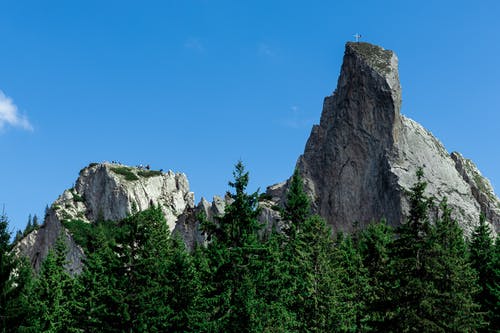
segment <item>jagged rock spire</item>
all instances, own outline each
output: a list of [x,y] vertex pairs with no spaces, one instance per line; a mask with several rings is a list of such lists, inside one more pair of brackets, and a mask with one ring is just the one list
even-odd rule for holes
[[319,126],[314,126],[303,155],[299,159],[298,166],[305,178],[317,212],[324,216],[338,229],[351,229],[345,223],[364,222],[385,217],[393,220],[400,218],[395,208],[398,204],[399,194],[386,191],[382,196],[379,191],[393,187],[395,180],[390,174],[381,171],[388,169],[388,153],[393,147],[400,124],[401,92],[400,88],[396,55],[391,51],[366,43],[347,43],[343,63],[336,90],[333,95],[325,98],[321,120]]
[[[355,223],[361,227],[369,222],[384,218],[394,225],[404,222],[408,207],[405,193],[415,181],[415,172],[418,167],[424,167],[429,193],[439,199],[446,196],[459,221],[467,233],[479,220],[479,215],[483,207],[496,207],[497,201],[493,203],[479,202],[491,199],[492,195],[484,196],[474,194],[471,186],[441,143],[419,124],[401,115],[401,92],[398,70],[398,58],[393,52],[372,44],[359,42],[347,42],[337,87],[333,95],[325,98],[320,123],[314,126],[305,148],[304,154],[300,156],[297,165],[303,176],[313,203],[313,209],[322,216],[336,229],[350,231]],[[500,214],[489,208],[489,220],[498,230],[500,222]],[[279,187],[272,187],[272,195],[279,191]]]

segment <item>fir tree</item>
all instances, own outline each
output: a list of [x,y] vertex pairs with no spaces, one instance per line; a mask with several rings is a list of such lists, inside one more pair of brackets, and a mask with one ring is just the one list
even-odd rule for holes
[[25,236],[33,230],[32,218],[31,214],[29,214],[28,221],[23,232],[23,236]]
[[279,239],[283,241],[281,259],[281,286],[276,286],[280,292],[282,303],[287,307],[289,314],[293,314],[299,331],[319,332],[328,331],[340,326],[343,319],[343,311],[342,297],[338,291],[342,288],[336,261],[332,259],[333,255],[333,243],[331,231],[322,218],[311,215],[309,200],[304,190],[303,181],[298,171],[294,171],[287,194],[287,200],[282,214],[285,223],[284,236]]
[[283,220],[287,223],[285,227],[285,233],[288,237],[293,239],[302,226],[306,219],[311,216],[310,202],[304,190],[303,180],[298,169],[295,169],[293,176],[292,176],[288,190],[285,205],[284,203],[285,208],[282,214],[283,216]]
[[257,218],[259,213],[258,204],[258,193],[247,194],[246,189],[249,180],[249,176],[240,160],[235,166],[234,181],[228,184],[234,189],[234,193],[228,193],[233,202],[226,207],[225,214],[217,219],[216,223],[205,220],[202,225],[210,241],[207,248],[207,253],[211,272],[208,292],[205,296],[208,311],[206,320],[197,330],[227,332],[248,331],[258,323],[260,314],[258,312],[260,300],[257,296],[255,276],[262,273],[261,259],[265,252],[265,248],[258,241],[258,232],[261,226]]
[[432,238],[436,245],[437,250],[431,277],[434,281],[434,285],[439,293],[434,314],[434,319],[447,332],[468,332],[477,330],[482,324],[482,317],[479,311],[479,305],[473,301],[478,291],[477,275],[469,263],[466,244],[462,230],[455,219],[451,218],[451,211],[445,198],[440,205],[441,216],[436,222]]
[[33,220],[31,221],[33,221],[32,225],[35,230],[39,228],[38,216],[36,214],[33,216]]
[[366,325],[367,329],[375,331],[383,331],[385,327],[386,314],[391,306],[391,299],[388,291],[390,288],[390,273],[389,268],[391,260],[390,249],[394,240],[394,232],[392,228],[388,226],[385,220],[375,223],[370,223],[365,229],[358,232],[356,236],[358,250],[363,262],[367,275],[368,291],[363,297],[366,307]]
[[16,258],[16,272],[12,277],[15,282],[15,287],[10,294],[7,302],[6,321],[6,325],[3,332],[23,332],[23,328],[29,326],[28,319],[32,305],[32,292],[34,280],[33,271],[31,266],[26,257],[22,257],[20,258]]
[[33,291],[30,298],[31,304],[30,312],[27,321],[27,327],[22,327],[26,331],[32,330],[38,332],[77,332],[76,313],[80,305],[76,297],[76,292],[77,286],[76,281],[66,270],[66,261],[67,247],[63,236],[59,236],[56,242],[54,249],[49,250],[47,257],[42,264],[40,272],[34,283]]
[[498,315],[500,296],[498,293],[498,271],[495,272],[495,250],[493,240],[490,229],[482,213],[478,227],[473,232],[469,246],[470,250],[470,261],[473,268],[478,273],[478,282],[480,290],[475,299],[480,306],[480,310],[485,314],[485,320],[488,324],[480,331],[489,332],[495,332],[500,328],[498,320]]
[[339,315],[339,323],[336,332],[351,332],[366,331],[368,327],[367,324],[368,318],[366,314],[366,306],[367,298],[371,293],[367,270],[363,264],[363,260],[356,246],[352,237],[341,232],[336,234],[335,244],[335,248],[333,257],[335,265],[339,267],[340,284],[339,285],[340,298]]
[[113,230],[114,236],[110,238],[105,227],[98,228],[90,245],[94,250],[86,259],[85,268],[80,277],[82,284],[88,286],[82,292],[81,297],[86,300],[84,308],[80,315],[83,330],[89,332],[119,332],[131,330],[135,332],[168,331],[182,332],[188,331],[191,324],[191,308],[196,299],[196,276],[193,265],[183,243],[179,240],[171,238],[167,223],[160,208],[153,206],[146,210],[134,214],[120,222]]
[[16,243],[23,238],[23,232],[21,230],[17,230],[14,240],[14,243]]
[[424,192],[427,184],[423,180],[423,172],[420,168],[417,173],[417,181],[410,191],[410,215],[407,223],[398,228],[399,238],[395,241],[392,251],[393,260],[391,266],[393,277],[392,300],[394,305],[388,321],[388,330],[397,332],[404,331],[435,332],[465,332],[474,331],[481,325],[481,317],[477,311],[477,306],[473,301],[476,285],[476,277],[467,262],[466,249],[462,232],[456,221],[452,219],[450,211],[445,200],[441,206],[441,215],[437,220],[435,226],[431,224],[429,218],[429,209],[432,205],[432,200],[424,196]]
[[492,331],[500,331],[500,237],[497,237],[495,243],[493,259],[492,264],[493,280],[491,284],[487,286],[490,293],[492,295],[490,303],[488,305],[489,310],[487,319],[489,322],[488,328]]
[[[86,286],[85,288],[79,289],[78,297],[83,300],[83,305],[78,313],[78,325],[84,332],[120,332],[119,323],[121,323],[121,311],[125,297],[124,292],[119,289],[118,282],[121,278],[121,273],[122,265],[113,249],[116,245],[113,238],[108,237],[101,222],[94,227],[89,246],[89,252],[86,257],[84,263],[84,268],[78,279],[81,285]],[[118,229],[114,229],[118,234]]]
[[443,326],[433,320],[437,310],[435,301],[439,294],[430,277],[434,268],[434,259],[437,254],[435,244],[431,238],[431,225],[429,219],[429,209],[432,205],[432,200],[424,195],[427,183],[423,181],[423,171],[421,167],[417,172],[417,181],[413,186],[409,194],[410,212],[407,222],[398,228],[399,237],[391,248],[391,255],[393,259],[391,264],[392,278],[390,291],[393,306],[388,313],[387,324],[388,331],[401,332],[409,331],[422,332],[444,332]]
[[12,278],[12,274],[15,268],[14,260],[13,256],[10,252],[10,234],[8,230],[8,219],[4,212],[0,216],[0,320],[2,332],[6,332],[7,326],[7,305],[11,296],[10,296],[15,286]]

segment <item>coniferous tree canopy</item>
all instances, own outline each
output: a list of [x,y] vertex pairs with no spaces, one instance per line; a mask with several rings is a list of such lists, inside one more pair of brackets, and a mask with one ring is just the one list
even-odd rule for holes
[[410,215],[407,222],[398,229],[399,238],[395,240],[391,254],[392,258],[391,269],[393,286],[391,292],[392,307],[389,312],[388,329],[395,332],[413,331],[426,332],[465,332],[477,330],[481,325],[482,319],[477,306],[472,300],[476,292],[477,278],[467,262],[467,255],[463,235],[456,222],[451,217],[450,212],[445,201],[441,206],[441,215],[434,226],[429,219],[429,209],[434,208],[432,199],[425,196],[426,183],[423,179],[423,169],[417,171],[417,181],[410,191]]
[[204,221],[204,228],[210,241],[206,251],[209,260],[210,272],[209,280],[210,288],[205,296],[206,302],[205,308],[208,312],[208,320],[204,323],[200,323],[199,329],[203,331],[233,332],[244,331],[256,326],[260,315],[258,311],[260,307],[256,284],[257,278],[263,271],[262,265],[266,250],[258,238],[258,232],[261,227],[258,217],[259,213],[258,202],[258,193],[247,194],[246,190],[249,180],[249,176],[240,160],[236,165],[233,174],[235,180],[228,184],[235,190],[228,195],[234,201],[226,207],[225,214],[214,222]]
[[442,323],[445,332],[464,332],[480,328],[483,324],[479,306],[475,301],[475,297],[479,290],[477,273],[472,268],[468,258],[468,252],[463,233],[456,220],[452,218],[446,199],[440,203],[441,216],[437,220],[434,227],[431,241],[435,242],[437,250],[435,261],[435,266],[432,270],[434,282],[438,295],[435,311],[435,320]]
[[23,258],[16,257],[12,252],[10,241],[10,234],[8,231],[8,219],[4,212],[0,216],[0,332],[16,332],[18,327],[24,323],[27,315],[28,315],[31,302],[30,296],[30,292],[32,285],[32,271],[28,262]]
[[10,234],[8,230],[8,219],[4,212],[0,215],[0,320],[3,333],[7,330],[8,314],[8,304],[11,294],[15,288],[14,282],[12,278],[12,273],[15,269],[14,258],[10,252]]
[[367,331],[371,331],[380,332],[385,330],[386,325],[387,316],[392,305],[391,295],[390,291],[392,286],[390,269],[392,257],[390,251],[393,245],[394,239],[394,231],[392,227],[388,226],[385,220],[375,223],[371,223],[364,229],[358,231],[355,235],[359,254],[362,259],[362,263],[365,269],[367,289],[361,296],[364,302],[366,314],[364,325]]
[[60,236],[57,240],[54,249],[49,250],[49,254],[43,263],[40,271],[34,282],[33,289],[30,295],[30,310],[25,327],[21,327],[23,331],[44,332],[78,332],[76,318],[74,315],[80,306],[80,301],[76,297],[75,291],[78,289],[76,279],[70,275],[66,269],[66,263],[67,247],[64,238]]
[[468,244],[445,199],[437,208],[425,194],[426,185],[422,169],[417,172],[417,180],[409,193],[410,211],[407,222],[394,230],[381,220],[351,234],[334,233],[321,217],[313,215],[299,171],[295,171],[289,183],[279,222],[273,221],[271,231],[264,233],[265,221],[261,221],[258,193],[246,193],[249,177],[242,163],[237,162],[231,183],[230,202],[222,215],[211,221],[201,218],[201,226],[208,240],[188,252],[178,235],[171,234],[160,207],[153,205],[145,211],[135,212],[121,221],[99,221],[93,224],[73,223],[73,239],[86,250],[83,272],[76,277],[67,272],[65,233],[60,238],[43,263],[40,272],[34,274],[27,262],[13,256],[6,215],[0,217],[0,332],[300,332],[496,332],[499,328],[500,240],[495,242],[483,218]]
[[479,224],[475,229],[472,235],[469,246],[470,250],[470,259],[471,265],[478,275],[478,282],[480,290],[475,297],[476,302],[480,305],[480,310],[485,316],[485,320],[487,324],[481,331],[488,332],[494,332],[500,329],[500,317],[499,313],[500,307],[500,278],[498,250],[498,246],[499,242],[497,238],[495,247],[490,229],[485,221],[485,216],[481,215]]
[[159,207],[153,206],[147,210],[133,215],[120,222],[115,229],[116,233],[112,239],[107,239],[104,229],[97,229],[95,243],[97,249],[86,259],[86,267],[80,278],[82,284],[88,286],[82,292],[82,298],[90,300],[81,315],[84,330],[92,332],[106,331],[111,332],[120,332],[132,327],[136,332],[169,331],[187,331],[189,326],[189,309],[195,298],[195,273],[184,246],[177,238],[170,237],[168,226]]

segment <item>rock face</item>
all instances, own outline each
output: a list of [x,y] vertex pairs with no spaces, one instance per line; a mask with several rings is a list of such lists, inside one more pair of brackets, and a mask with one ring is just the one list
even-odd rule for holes
[[[79,272],[81,268],[81,260],[84,256],[83,251],[73,240],[70,234],[63,226],[62,221],[79,220],[90,223],[100,220],[118,221],[134,211],[146,210],[152,204],[159,205],[162,209],[171,231],[175,229],[180,216],[194,209],[194,194],[189,191],[189,184],[186,175],[170,171],[166,173],[130,167],[117,164],[104,163],[100,164],[92,164],[81,170],[74,188],[67,190],[53,203],[48,212],[42,227],[31,233],[16,245],[16,250],[28,256],[36,270],[40,267],[41,262],[45,257],[60,233],[63,233],[69,248],[68,257],[70,271]],[[195,236],[185,235],[185,237],[197,238]]]
[[[415,173],[418,167],[423,167],[428,184],[428,195],[433,195],[440,199],[446,196],[463,228],[468,232],[478,223],[480,211],[485,211],[488,220],[498,232],[500,225],[499,202],[487,180],[483,178],[472,163],[463,159],[459,154],[449,155],[443,145],[419,124],[401,115],[401,90],[398,74],[398,60],[394,52],[366,43],[347,43],[343,63],[336,90],[333,95],[325,98],[320,124],[313,127],[303,155],[299,157],[297,165],[304,178],[307,190],[312,199],[314,211],[322,216],[337,230],[352,230],[354,221],[362,227],[368,223],[385,218],[392,226],[403,222],[408,211],[408,204],[405,193],[415,181]],[[268,188],[268,193],[277,200],[283,199],[286,188],[285,183]]]
[[62,219],[82,219],[92,222],[99,219],[116,221],[122,219],[134,210],[140,211],[148,208],[151,204],[160,205],[171,230],[174,229],[177,219],[187,208],[194,207],[194,194],[189,191],[189,184],[186,175],[169,171],[165,173],[156,171],[134,168],[122,165],[104,163],[106,164],[92,165],[82,170],[74,188],[66,191],[54,204],[65,209],[59,214]]
[[460,153],[455,152],[450,155],[455,162],[456,168],[466,182],[471,188],[472,193],[474,197],[479,204],[482,212],[484,213],[487,220],[495,222],[496,232],[499,232],[498,216],[500,216],[500,201],[496,196],[490,183],[487,179],[482,176],[480,172],[471,160],[464,158]]

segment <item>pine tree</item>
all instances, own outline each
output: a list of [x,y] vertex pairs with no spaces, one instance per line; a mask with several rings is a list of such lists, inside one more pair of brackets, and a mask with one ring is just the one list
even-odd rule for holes
[[17,332],[18,328],[24,324],[29,310],[30,301],[30,295],[32,284],[32,269],[25,257],[17,257],[11,252],[10,235],[8,231],[8,219],[4,212],[0,216],[0,332]]
[[165,280],[168,285],[168,294],[164,296],[168,298],[169,316],[165,318],[169,323],[168,330],[172,332],[182,332],[191,331],[195,325],[192,323],[199,319],[198,314],[195,309],[195,305],[200,295],[200,279],[195,267],[195,263],[192,256],[186,250],[185,245],[181,238],[176,235],[169,240],[171,249],[169,260],[164,272],[165,276]]
[[31,213],[30,215],[29,213],[28,221],[23,232],[23,236],[25,236],[33,230],[32,217]]
[[489,322],[488,328],[492,331],[500,331],[500,237],[497,237],[495,243],[493,259],[492,264],[493,280],[491,284],[487,286],[490,293],[492,295],[490,303],[488,305],[489,310],[487,319]]
[[472,267],[478,274],[478,282],[480,290],[475,299],[480,306],[480,310],[485,314],[485,320],[488,324],[480,331],[487,332],[494,332],[500,328],[498,320],[499,301],[500,299],[498,292],[498,270],[496,273],[494,268],[495,256],[495,250],[492,236],[484,215],[482,214],[478,225],[473,232],[469,246],[470,250],[470,260]]
[[23,232],[21,230],[17,230],[14,240],[14,243],[16,243],[23,238]]
[[6,332],[7,326],[7,306],[12,292],[15,287],[14,282],[12,278],[12,274],[15,269],[14,259],[12,254],[10,252],[10,234],[8,230],[8,219],[4,212],[0,216],[0,320],[2,332]]
[[[89,252],[86,256],[84,263],[84,268],[78,279],[80,284],[87,287],[78,290],[78,295],[79,299],[83,300],[83,305],[77,315],[78,319],[78,325],[84,332],[121,332],[120,327],[116,327],[122,322],[121,312],[125,296],[125,293],[119,289],[118,282],[122,276],[122,265],[113,249],[116,245],[113,238],[109,238],[102,223],[99,221],[93,229],[92,237],[90,241]],[[119,229],[112,228],[117,234]]]
[[39,228],[38,216],[36,214],[33,216],[33,220],[31,221],[33,221],[32,225],[35,230]]
[[441,213],[434,226],[429,221],[429,209],[432,205],[432,200],[423,195],[427,184],[423,180],[423,172],[420,168],[417,173],[417,181],[410,191],[410,215],[407,222],[398,229],[399,237],[394,243],[392,250],[393,261],[391,267],[393,274],[393,286],[391,295],[394,306],[387,321],[389,331],[449,332],[467,332],[477,330],[481,323],[481,319],[477,306],[472,300],[476,289],[476,277],[467,262],[466,250],[462,231],[455,220],[451,219],[451,213],[444,200],[440,207]]
[[24,327],[28,326],[28,315],[29,317],[32,301],[32,292],[34,281],[33,270],[27,258],[23,257],[21,258],[16,258],[16,272],[13,277],[15,280],[15,288],[11,293],[7,304],[5,332],[22,332]]
[[283,216],[283,220],[287,223],[285,227],[285,234],[290,238],[294,238],[307,218],[311,216],[310,202],[304,190],[303,180],[298,169],[295,169],[293,176],[292,176],[288,190],[285,205],[284,203],[285,208],[282,214]]
[[303,180],[296,169],[288,187],[286,206],[282,213],[285,225],[284,234],[280,239],[282,244],[280,271],[282,275],[280,279],[281,285],[276,287],[280,294],[281,301],[287,308],[289,314],[293,314],[297,323],[298,331],[319,332],[330,331],[336,327],[340,327],[345,319],[343,313],[342,294],[338,291],[342,289],[337,262],[332,258],[334,250],[331,230],[322,218],[312,215],[309,200],[304,190]]
[[81,293],[81,298],[85,300],[85,305],[80,314],[83,330],[87,332],[119,332],[131,330],[135,332],[170,331],[181,332],[190,330],[192,305],[197,298],[197,290],[195,286],[197,279],[191,258],[188,254],[182,241],[170,237],[168,226],[160,208],[153,206],[146,210],[134,214],[121,221],[112,231],[113,236],[109,238],[109,227],[104,228],[102,223],[97,225],[90,247],[94,251],[87,256],[84,270],[80,277],[81,283],[87,286]]
[[432,238],[437,247],[437,251],[431,277],[439,294],[436,304],[434,319],[447,332],[468,332],[477,330],[482,324],[482,317],[479,311],[479,305],[473,301],[478,291],[477,275],[469,263],[466,243],[464,239],[463,231],[458,224],[456,220],[451,217],[451,211],[445,198],[440,205],[441,216],[436,222]]
[[341,232],[338,232],[335,239],[334,262],[339,268],[340,283],[339,288],[340,293],[339,322],[336,332],[351,332],[366,331],[368,327],[367,322],[368,320],[366,306],[367,298],[371,293],[367,269],[363,266],[363,259],[355,245],[352,237]]
[[258,232],[261,226],[258,220],[258,193],[247,194],[246,189],[249,180],[249,176],[240,160],[235,166],[234,181],[228,184],[234,189],[234,193],[228,193],[233,202],[226,207],[225,214],[214,223],[206,220],[202,222],[202,226],[210,241],[206,251],[211,271],[208,292],[205,296],[206,302],[204,308],[208,310],[206,322],[200,324],[197,330],[206,331],[230,332],[249,331],[254,327],[258,326],[259,316],[258,310],[261,300],[257,297],[256,282],[255,276],[262,273],[261,259],[266,250],[258,240]]
[[77,286],[76,281],[67,271],[65,267],[66,263],[67,246],[63,237],[60,235],[56,242],[54,249],[49,250],[48,255],[42,264],[40,272],[34,283],[33,291],[30,298],[31,304],[30,312],[27,319],[27,327],[22,328],[26,331],[32,330],[38,332],[77,332],[76,314],[79,306],[79,302],[76,298],[76,292]]
[[390,253],[390,249],[394,240],[394,232],[392,227],[388,226],[385,220],[375,223],[370,223],[367,227],[356,234],[357,247],[367,273],[368,291],[363,297],[366,307],[366,328],[373,331],[384,331],[387,311],[391,306],[391,300],[388,291],[390,288],[390,273],[389,269],[391,260]]
[[293,279],[285,268],[290,263],[284,262],[284,251],[283,235],[274,230],[264,244],[266,249],[262,257],[262,267],[261,274],[257,275],[256,282],[257,296],[260,301],[258,304],[258,324],[254,328],[254,332],[300,332],[301,325],[298,321],[297,314],[291,309],[292,300],[297,296],[293,294],[293,290],[287,289],[286,285],[290,285],[290,280]]
[[435,300],[439,294],[430,277],[434,268],[434,259],[437,254],[435,244],[431,238],[431,225],[429,219],[429,209],[432,205],[432,200],[424,195],[427,183],[423,181],[423,171],[421,167],[417,172],[417,181],[413,186],[409,194],[410,212],[407,222],[400,226],[397,231],[399,235],[391,249],[391,255],[393,259],[391,264],[392,278],[390,291],[393,306],[388,313],[388,317],[386,321],[388,331],[395,332],[413,331],[418,332],[440,332],[444,331],[440,324],[434,321],[434,315],[437,310]]

